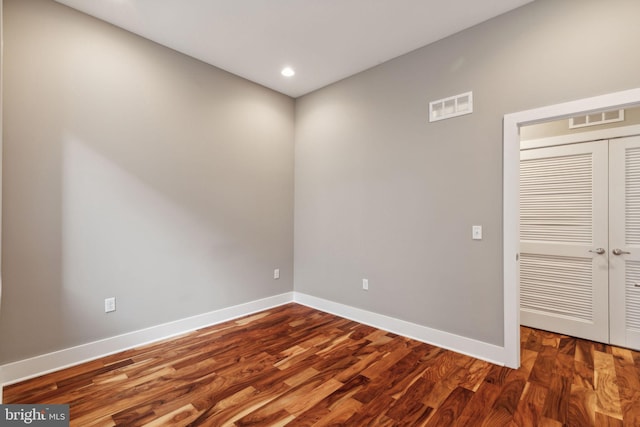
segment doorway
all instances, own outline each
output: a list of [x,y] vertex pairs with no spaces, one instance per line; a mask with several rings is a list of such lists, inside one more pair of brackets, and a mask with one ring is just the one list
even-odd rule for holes
[[504,115],[503,128],[503,286],[504,354],[503,360],[506,366],[516,368],[520,366],[520,331],[519,244],[519,175],[520,153],[520,128],[526,125],[570,117],[579,114],[640,105],[640,88],[619,92],[508,114]]

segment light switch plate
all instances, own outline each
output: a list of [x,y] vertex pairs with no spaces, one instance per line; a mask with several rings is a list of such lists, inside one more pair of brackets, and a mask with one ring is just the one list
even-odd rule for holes
[[112,312],[116,310],[116,301],[115,297],[109,297],[111,298],[106,298],[104,302],[105,304],[105,312],[107,313]]
[[473,225],[472,228],[472,239],[475,240],[482,240],[482,226],[480,225]]

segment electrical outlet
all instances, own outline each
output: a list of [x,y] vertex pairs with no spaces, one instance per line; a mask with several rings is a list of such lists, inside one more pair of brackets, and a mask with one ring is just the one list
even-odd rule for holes
[[369,284],[368,279],[362,279],[362,289],[364,290],[368,290],[369,288]]
[[106,313],[113,312],[116,310],[116,301],[115,297],[110,297],[112,298],[106,298],[104,302],[105,306],[105,311]]
[[279,279],[280,277],[280,270],[278,269],[274,269],[273,276],[274,279]]

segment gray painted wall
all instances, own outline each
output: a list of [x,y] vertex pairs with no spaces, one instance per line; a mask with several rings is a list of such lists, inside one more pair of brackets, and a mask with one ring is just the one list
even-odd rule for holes
[[[295,210],[295,290],[496,345],[503,345],[502,214],[502,121],[504,114],[640,86],[640,55],[634,54],[640,35],[640,3],[636,0],[541,0],[298,99],[296,103]],[[473,90],[474,114],[428,124],[428,102]],[[484,226],[484,240],[471,241],[471,228],[475,223]],[[369,291],[361,290],[361,278],[369,278]]]
[[[294,100],[160,46],[48,0],[4,0],[4,183],[2,262],[3,266],[3,295],[0,313],[0,364],[290,291],[293,287],[293,164]],[[117,312],[104,314],[104,297],[117,297]],[[273,268],[280,267],[281,279],[273,280]]]

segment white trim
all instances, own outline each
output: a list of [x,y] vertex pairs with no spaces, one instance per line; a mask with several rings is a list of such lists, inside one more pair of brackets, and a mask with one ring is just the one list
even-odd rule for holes
[[608,109],[624,108],[640,104],[640,88],[628,90],[530,110],[504,115],[503,142],[503,274],[504,310],[504,328],[505,364],[510,367],[518,367],[520,363],[519,300],[519,282],[518,275],[519,271],[517,258],[519,251],[519,163],[520,142],[519,131],[520,126],[552,120],[567,118],[573,115],[590,113]]
[[521,141],[520,146],[521,149],[529,149],[578,143],[606,139],[610,139],[631,136],[640,135],[640,125],[628,125],[619,127],[572,134],[526,140]]
[[294,292],[294,302],[381,329],[403,336],[450,350],[499,365],[504,365],[504,348],[461,336],[445,332],[402,320],[335,302],[301,293]]
[[286,293],[226,308],[124,334],[104,339],[10,363],[0,366],[0,385],[6,385],[42,375],[122,351],[193,331],[205,327],[210,326],[289,303],[293,301],[293,292]]

